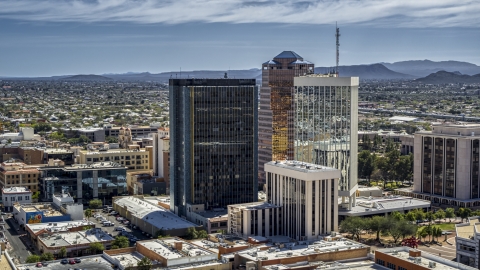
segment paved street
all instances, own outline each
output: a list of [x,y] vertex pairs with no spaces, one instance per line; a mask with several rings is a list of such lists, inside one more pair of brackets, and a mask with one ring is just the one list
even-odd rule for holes
[[[26,259],[31,253],[27,249],[25,245],[22,241],[22,236],[27,233],[23,230],[17,231],[18,225],[13,220],[13,218],[5,218],[6,222],[5,227],[5,234],[8,240],[11,247],[9,253],[12,258],[16,258],[19,262],[23,263]],[[26,236],[23,237],[25,240]]]
[[442,246],[440,246],[436,244],[430,244],[429,247],[422,245],[419,246],[418,249],[432,254],[438,256],[451,260],[455,259],[456,257],[455,235],[448,235],[449,242],[453,244],[451,245],[446,242],[442,242]]

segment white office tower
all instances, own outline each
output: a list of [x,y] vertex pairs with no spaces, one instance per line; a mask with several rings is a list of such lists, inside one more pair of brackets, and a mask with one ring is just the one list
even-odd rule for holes
[[295,149],[295,160],[339,169],[341,173],[338,196],[342,197],[342,207],[350,210],[355,204],[355,192],[357,188],[357,159],[358,103],[358,95],[359,77],[336,77],[335,73],[331,75],[311,74],[294,78],[294,119],[295,139],[294,143]]
[[276,217],[266,216],[276,221],[272,226],[279,226],[275,234],[288,236],[297,240],[309,240],[318,239],[318,237],[338,230],[338,185],[341,175],[340,170],[314,164],[295,161],[273,161],[265,164],[265,168],[267,185],[267,202],[281,207],[281,210],[276,212],[281,216],[276,220]]

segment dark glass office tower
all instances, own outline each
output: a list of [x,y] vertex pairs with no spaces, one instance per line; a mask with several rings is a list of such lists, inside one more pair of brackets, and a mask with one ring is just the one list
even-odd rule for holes
[[259,178],[259,183],[265,184],[265,179],[264,164],[271,161],[293,159],[294,157],[294,148],[293,143],[294,139],[293,96],[294,77],[301,76],[313,73],[314,69],[314,64],[305,60],[293,51],[284,51],[269,61],[262,64],[262,86],[260,92],[259,131],[259,162],[258,166]]
[[171,208],[175,213],[188,218],[190,212],[225,207],[230,204],[236,204],[257,201],[257,166],[258,162],[257,127],[258,94],[255,79],[170,79],[169,83],[170,117],[170,150]]

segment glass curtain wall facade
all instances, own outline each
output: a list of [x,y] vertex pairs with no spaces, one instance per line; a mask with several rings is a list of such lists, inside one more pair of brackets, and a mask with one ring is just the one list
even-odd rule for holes
[[259,127],[259,149],[258,153],[259,163],[258,168],[259,178],[259,183],[265,184],[266,180],[264,169],[264,164],[273,160],[292,160],[294,156],[294,149],[293,142],[294,138],[293,121],[293,85],[294,77],[303,75],[313,73],[314,69],[314,64],[305,60],[293,51],[284,51],[269,61],[262,64],[262,86],[260,92]]
[[237,204],[257,201],[257,172],[258,156],[257,131],[258,91],[254,79],[170,79],[170,86],[170,176],[171,182],[170,189],[172,209],[181,216],[187,216],[187,205],[204,205],[205,209],[210,209],[224,207],[231,204]]
[[335,168],[340,170],[342,174],[339,185],[339,191],[343,192],[342,196],[351,197],[350,191],[355,188],[357,181],[357,140],[358,124],[357,120],[358,100],[358,78],[321,77],[320,74],[295,78],[294,95],[295,110],[294,117],[295,139],[295,160],[303,162],[316,164]]
[[114,196],[123,195],[127,195],[126,168],[109,168],[94,170],[73,169],[69,167],[63,168],[50,168],[46,167],[41,169],[40,187],[41,195],[41,199],[46,200],[53,200],[53,194],[63,193],[62,191],[70,193],[71,196],[79,202],[86,202],[94,198],[110,200]]

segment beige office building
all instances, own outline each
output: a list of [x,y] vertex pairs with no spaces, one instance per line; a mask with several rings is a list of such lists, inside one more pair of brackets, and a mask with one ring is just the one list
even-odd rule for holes
[[274,224],[279,227],[278,235],[288,236],[298,240],[308,240],[317,239],[319,235],[324,235],[338,230],[338,186],[341,175],[340,170],[309,163],[294,161],[289,161],[281,162],[273,161],[265,164],[265,170],[267,178],[267,202],[282,207],[278,214],[278,218]]
[[[446,124],[434,125],[431,131],[416,132],[414,139],[414,188],[410,195],[419,198],[432,201],[433,204],[450,205],[464,207],[469,207],[480,206],[480,124]],[[400,190],[401,195],[407,192]]]
[[125,167],[129,170],[150,170],[150,152],[144,149],[112,149],[103,151],[96,150],[92,151],[86,150],[79,153],[77,164],[91,164],[99,162],[115,162],[120,164]]

